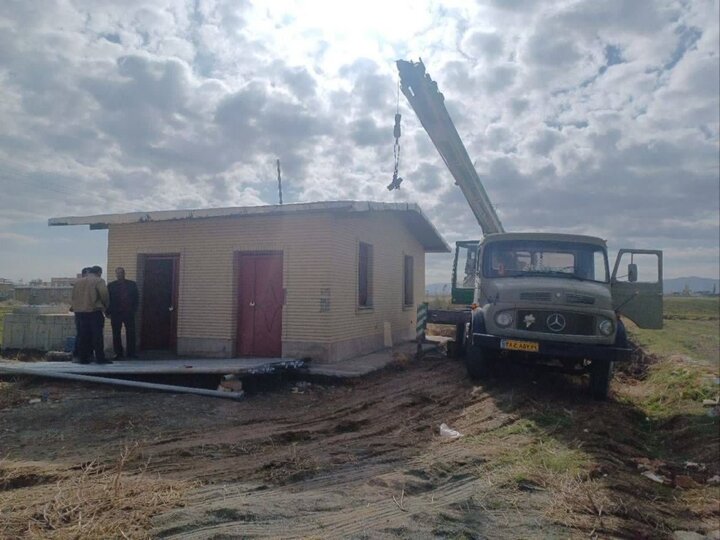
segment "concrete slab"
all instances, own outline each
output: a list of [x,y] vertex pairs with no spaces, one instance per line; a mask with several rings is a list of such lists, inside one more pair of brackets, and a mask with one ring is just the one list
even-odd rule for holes
[[69,373],[89,375],[124,375],[161,374],[256,374],[271,373],[277,370],[297,368],[304,364],[304,360],[285,358],[246,358],[224,359],[197,359],[187,358],[179,359],[175,358],[158,360],[118,360],[111,364],[98,365],[94,364],[78,364],[70,362],[30,362],[0,361],[0,373],[4,372],[9,373],[15,368],[21,367],[25,370],[54,373]]
[[[344,378],[352,378],[361,377],[382,369],[404,357],[412,360],[416,357],[417,347],[417,342],[406,342],[369,354],[332,363],[316,364],[308,363],[302,371],[311,375]],[[437,349],[437,344],[423,344],[423,352],[428,352]]]
[[[71,362],[22,362],[7,360],[0,360],[0,373],[14,373],[20,367],[26,372],[33,371],[39,373],[61,373],[104,376],[123,375],[178,374],[235,374],[242,375],[265,374],[290,369],[298,369],[298,373],[319,376],[338,378],[357,378],[378,371],[403,358],[411,360],[415,358],[418,345],[414,342],[404,342],[377,352],[332,363],[314,364],[301,359],[287,358],[234,358],[230,359],[159,357],[153,359],[117,360],[112,364],[99,365],[95,364],[78,364]],[[437,344],[427,343],[423,345],[423,353],[437,349]]]

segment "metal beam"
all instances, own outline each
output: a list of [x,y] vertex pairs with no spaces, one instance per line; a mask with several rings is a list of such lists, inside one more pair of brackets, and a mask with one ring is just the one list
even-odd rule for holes
[[244,398],[244,392],[230,392],[172,385],[145,382],[141,381],[132,381],[103,377],[83,375],[71,373],[53,372],[43,371],[35,369],[0,366],[0,373],[19,375],[25,375],[96,383],[105,384],[173,393],[180,393],[200,395],[210,397],[230,399],[238,400]]

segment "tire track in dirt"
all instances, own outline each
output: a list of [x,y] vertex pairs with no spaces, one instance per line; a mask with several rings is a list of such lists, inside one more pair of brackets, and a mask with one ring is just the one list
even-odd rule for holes
[[[473,420],[479,431],[491,431],[513,423],[518,417],[501,412],[484,392],[475,392],[457,363],[444,362],[417,366],[405,373],[397,373],[368,381],[347,397],[352,403],[300,422],[282,424],[269,438],[291,444],[297,452],[310,451],[321,461],[321,454],[329,458],[323,469],[303,478],[279,482],[248,470],[242,482],[206,486],[189,501],[186,508],[160,518],[154,536],[165,538],[205,538],[214,536],[273,537],[293,538],[310,537],[365,537],[370,530],[376,538],[426,538],[449,535],[473,535],[485,526],[492,527],[497,518],[493,510],[483,510],[474,499],[488,490],[488,484],[481,476],[480,467],[486,460],[473,449],[443,441],[435,434],[438,424],[475,413]],[[288,452],[286,445],[278,450],[264,439],[252,439],[264,454],[264,463],[283,464],[280,458]],[[536,523],[521,526],[525,532],[539,530]],[[247,483],[247,479],[266,480],[262,483]],[[339,449],[341,460],[333,463]],[[388,393],[388,387],[402,392]]]
[[[345,476],[345,482],[336,477],[331,484],[294,486],[298,491],[289,492],[281,488],[257,491],[257,487],[248,486],[240,493],[230,497],[221,487],[205,492],[201,498],[190,505],[204,507],[203,516],[182,511],[165,516],[164,520],[174,525],[168,529],[154,531],[157,536],[163,538],[206,538],[217,534],[295,538],[330,534],[334,537],[351,537],[360,536],[370,531],[380,532],[387,529],[401,529],[422,534],[412,524],[416,516],[429,515],[443,509],[452,511],[452,504],[467,500],[476,488],[477,478],[461,475],[451,479],[431,496],[427,492],[433,487],[403,498],[403,509],[399,505],[402,492],[389,486],[400,480],[396,472],[381,466],[366,468],[363,473]],[[383,488],[376,482],[368,483],[362,479],[372,478],[389,485]],[[219,516],[223,516],[223,509],[227,510],[225,522],[218,523]],[[395,501],[390,493],[396,492]],[[241,515],[240,520],[233,512]]]
[[[309,469],[316,469],[316,475],[328,466],[370,459],[397,459],[419,442],[430,438],[434,422],[432,418],[448,407],[459,407],[462,400],[449,398],[447,393],[427,391],[427,380],[408,377],[403,392],[399,394],[397,383],[385,375],[372,378],[362,384],[362,391],[356,392],[354,388],[339,387],[310,397],[311,405],[299,413],[294,408],[291,419],[285,418],[283,422],[256,422],[250,430],[245,418],[234,419],[232,426],[210,437],[203,431],[170,443],[149,443],[142,448],[138,461],[149,461],[151,471],[178,475],[191,470],[201,481],[211,481],[215,478],[240,477],[251,480],[267,478],[267,471],[285,464],[292,469],[292,461],[309,460]],[[443,379],[456,383],[457,373],[447,373],[447,366],[426,366],[436,384],[442,384]],[[212,458],[211,463],[204,463],[202,469],[197,468],[198,458]],[[305,396],[284,396],[280,399],[296,400]],[[239,464],[238,457],[246,458]]]
[[[405,372],[396,372],[361,383],[350,392],[332,397],[347,402],[330,413],[311,411],[300,421],[283,423],[269,438],[282,445],[279,449],[261,440],[254,441],[278,469],[293,467],[290,451],[304,459],[311,455],[319,467],[296,476],[274,477],[247,471],[230,488],[240,490],[228,497],[228,485],[204,488],[202,495],[169,520],[173,526],[158,525],[157,536],[172,538],[202,538],[214,535],[301,537],[367,537],[370,531],[373,538],[460,536],[518,537],[563,536],[601,531],[610,536],[635,537],[643,531],[664,535],[678,505],[658,499],[650,513],[646,502],[657,496],[640,486],[632,457],[646,452],[644,437],[632,431],[638,412],[624,403],[590,403],[579,385],[556,376],[537,380],[535,375],[494,381],[483,387],[472,387],[458,363],[417,364]],[[589,459],[587,476],[573,481],[567,492],[560,476],[556,485],[536,484],[533,474],[548,474],[540,462],[536,471],[506,463],[550,444],[549,459],[555,446],[572,457],[576,447]],[[467,435],[462,440],[445,443],[434,433],[443,420]],[[605,502],[607,517],[599,516],[587,490],[599,490],[594,497]],[[591,480],[596,471],[610,471],[612,477],[603,481]],[[558,504],[574,514],[564,527]]]

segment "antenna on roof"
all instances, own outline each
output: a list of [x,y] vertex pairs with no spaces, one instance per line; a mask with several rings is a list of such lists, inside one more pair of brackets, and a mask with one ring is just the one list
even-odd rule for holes
[[277,168],[278,187],[279,197],[279,204],[281,205],[283,204],[282,191],[282,184],[281,175],[280,160],[278,159],[276,160]]

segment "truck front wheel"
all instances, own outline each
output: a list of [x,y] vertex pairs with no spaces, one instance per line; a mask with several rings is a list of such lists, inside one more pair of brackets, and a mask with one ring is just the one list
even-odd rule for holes
[[465,363],[466,369],[469,376],[472,380],[477,380],[486,379],[490,374],[493,361],[495,357],[493,352],[471,344],[466,347]]
[[[601,401],[607,399],[609,389],[610,381],[613,375],[613,362],[609,360],[593,360],[590,369],[590,391],[593,399]],[[615,346],[621,348],[629,348],[629,343],[626,329],[622,321],[618,319],[617,324],[618,324],[615,341]]]
[[609,389],[610,381],[612,377],[612,367],[613,363],[609,360],[602,359],[604,360],[593,360],[590,369],[590,390],[592,398],[599,401],[607,399]]

